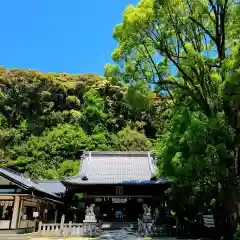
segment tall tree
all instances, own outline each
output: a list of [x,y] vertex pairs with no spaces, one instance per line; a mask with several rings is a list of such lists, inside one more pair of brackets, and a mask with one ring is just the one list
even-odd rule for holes
[[168,101],[170,117],[169,125],[165,133],[159,140],[158,153],[161,173],[170,176],[183,183],[189,182],[184,187],[194,190],[188,197],[197,189],[206,194],[206,189],[214,189],[220,201],[224,202],[229,216],[234,212],[237,199],[234,193],[238,190],[239,132],[239,114],[238,88],[239,50],[240,46],[239,35],[239,28],[240,20],[239,16],[240,6],[239,1],[229,0],[195,0],[191,1],[185,0],[142,0],[135,6],[129,5],[123,14],[123,22],[115,27],[114,36],[119,44],[111,56],[118,66],[113,67],[108,64],[106,68],[108,77],[113,70],[113,78],[119,77],[132,84],[139,81],[144,81],[153,85],[156,90],[169,97]]

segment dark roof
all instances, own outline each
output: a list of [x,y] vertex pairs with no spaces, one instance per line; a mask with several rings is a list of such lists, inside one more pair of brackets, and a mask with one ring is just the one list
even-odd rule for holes
[[169,179],[167,178],[157,178],[156,180],[152,180],[136,181],[132,180],[134,181],[124,181],[120,183],[122,184],[153,184],[168,183],[169,181]]
[[29,190],[29,189],[44,193],[45,193],[48,195],[59,198],[59,197],[52,192],[40,185],[24,177],[23,174],[17,172],[8,168],[4,167],[0,167],[0,175],[24,189]]
[[[85,152],[82,158],[81,162],[78,176],[74,177],[67,177],[63,179],[63,182],[74,184],[127,184],[148,183],[154,183],[151,180],[155,173],[156,167],[156,162],[154,157],[155,156],[148,152],[97,152]],[[158,182],[161,182],[160,178]]]
[[66,190],[66,187],[60,182],[62,181],[56,180],[33,180],[37,185],[39,187],[49,192],[56,194],[64,194]]

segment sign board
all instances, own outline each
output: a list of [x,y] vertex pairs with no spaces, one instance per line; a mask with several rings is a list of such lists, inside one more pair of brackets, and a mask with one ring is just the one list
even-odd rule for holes
[[205,226],[209,228],[214,228],[215,226],[213,215],[203,215],[204,226]]
[[36,218],[39,216],[39,212],[33,212],[33,217]]
[[0,206],[4,206],[8,207],[9,206],[13,206],[13,201],[0,201]]
[[123,186],[116,186],[116,195],[121,196],[123,195]]
[[112,203],[126,203],[127,202],[127,198],[112,198]]

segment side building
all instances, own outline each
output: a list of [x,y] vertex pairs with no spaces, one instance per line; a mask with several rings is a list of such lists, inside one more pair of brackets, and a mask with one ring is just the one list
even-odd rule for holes
[[5,230],[19,232],[34,231],[37,223],[37,221],[52,222],[56,222],[60,217],[63,206],[62,198],[65,193],[65,188],[60,181],[33,181],[26,178],[21,174],[5,167],[1,167],[0,170],[0,230]]

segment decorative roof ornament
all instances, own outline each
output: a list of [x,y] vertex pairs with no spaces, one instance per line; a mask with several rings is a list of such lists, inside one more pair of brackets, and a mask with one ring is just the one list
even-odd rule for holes
[[83,176],[82,176],[81,180],[83,181],[87,181],[88,179],[86,175],[85,175]]

